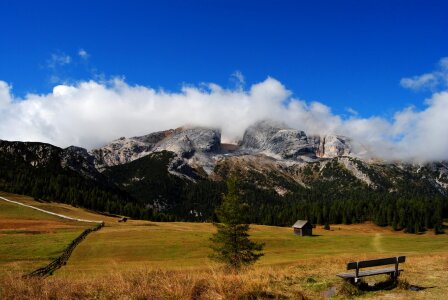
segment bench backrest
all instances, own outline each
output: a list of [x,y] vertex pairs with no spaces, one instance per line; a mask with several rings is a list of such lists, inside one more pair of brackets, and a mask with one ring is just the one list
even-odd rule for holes
[[357,269],[362,268],[372,267],[386,265],[402,263],[406,262],[405,261],[405,256],[400,256],[396,257],[384,258],[379,259],[369,260],[354,262],[349,262],[347,265],[347,270]]

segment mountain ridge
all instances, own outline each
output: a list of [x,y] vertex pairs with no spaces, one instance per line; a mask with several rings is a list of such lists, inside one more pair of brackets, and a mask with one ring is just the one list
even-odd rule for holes
[[[118,139],[103,147],[89,151],[73,146],[64,149],[43,143],[15,142],[0,141],[0,158],[4,163],[0,177],[0,188],[50,200],[59,199],[107,212],[126,214],[133,217],[157,220],[200,221],[215,220],[214,209],[220,202],[221,196],[225,189],[224,181],[230,176],[237,178],[241,193],[251,208],[250,222],[274,225],[286,225],[298,218],[306,218],[315,223],[330,222],[360,222],[364,220],[372,220],[381,225],[389,225],[415,232],[427,228],[440,227],[441,218],[448,215],[448,164],[444,162],[417,164],[402,162],[385,162],[363,158],[363,150],[350,138],[336,135],[314,136],[281,124],[262,121],[249,126],[239,144],[222,144],[220,129],[189,126],[152,133],[144,136]],[[63,173],[64,181],[57,178]]]
[[175,153],[168,166],[168,171],[175,176],[194,181],[200,178],[218,178],[214,173],[216,166],[231,157],[262,156],[273,159],[278,166],[280,171],[286,168],[295,169],[314,163],[323,164],[327,161],[337,158],[341,165],[356,177],[368,185],[374,188],[378,185],[370,178],[368,169],[377,169],[381,166],[397,166],[401,169],[416,173],[423,169],[432,174],[423,177],[431,182],[442,194],[448,194],[448,162],[436,162],[415,164],[406,162],[388,162],[371,159],[364,159],[365,150],[348,137],[337,135],[308,135],[303,131],[291,128],[284,124],[268,120],[262,120],[248,127],[238,144],[222,144],[221,139],[221,130],[203,127],[186,126],[129,138],[121,137],[102,147],[88,151],[83,148],[75,146],[61,148],[44,143],[32,142],[9,142],[0,140],[0,151],[5,153],[17,151],[17,155],[26,157],[32,155],[35,159],[30,159],[30,164],[37,166],[47,160],[59,158],[61,167],[70,169],[85,177],[92,179],[98,179],[101,173],[108,168],[129,163],[151,154],[166,151]]
[[312,161],[321,158],[331,158],[344,155],[353,155],[353,148],[351,138],[338,135],[312,136],[307,136],[304,131],[293,129],[279,123],[264,120],[254,124],[246,130],[242,139],[237,144],[224,146],[221,141],[221,130],[202,127],[192,127],[188,128],[182,127],[153,133],[143,136],[127,138],[123,137],[113,141],[105,146],[91,150],[90,154],[95,157],[95,165],[100,171],[107,167],[127,163],[154,152],[169,151],[176,153],[179,158],[184,159],[186,163],[192,163],[197,167],[202,164],[206,166],[207,174],[211,173],[215,161],[225,155],[233,155],[262,154],[279,159]]

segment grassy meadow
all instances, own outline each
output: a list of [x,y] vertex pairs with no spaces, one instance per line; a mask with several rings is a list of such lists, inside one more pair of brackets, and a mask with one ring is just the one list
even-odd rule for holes
[[[447,234],[435,235],[431,232],[418,235],[407,234],[371,224],[333,225],[330,230],[325,230],[319,226],[313,230],[314,237],[295,237],[291,228],[251,225],[252,239],[265,243],[264,257],[253,267],[239,274],[229,273],[209,260],[209,238],[215,229],[209,223],[164,223],[133,220],[119,224],[118,219],[62,204],[37,202],[27,197],[1,193],[4,197],[70,216],[93,220],[103,220],[107,223],[104,228],[89,235],[75,250],[68,263],[48,279],[18,280],[18,275],[45,264],[58,255],[72,239],[91,224],[65,220],[30,209],[0,201],[0,267],[4,272],[0,284],[0,298],[33,298],[42,294],[47,295],[42,299],[57,298],[98,298],[137,299],[141,298],[160,299],[229,299],[286,298],[299,299],[303,296],[309,299],[325,298],[328,289],[344,290],[343,282],[334,275],[345,270],[345,265],[347,261],[402,255],[407,255],[401,286],[409,284],[427,288],[417,292],[400,288],[364,293],[356,297],[376,299],[443,299],[448,292],[448,238]],[[335,299],[349,298],[350,291],[343,294],[334,294]],[[380,276],[368,280],[382,280]],[[34,286],[28,282],[38,282]]]
[[[138,221],[131,221],[123,225],[109,223],[100,231],[88,236],[84,242],[78,246],[66,267],[58,273],[70,275],[77,270],[86,273],[102,273],[110,269],[119,270],[125,270],[137,268],[152,269],[177,270],[188,268],[193,269],[201,269],[209,267],[213,263],[206,258],[210,252],[209,245],[209,238],[215,229],[210,223],[158,223]],[[393,232],[387,228],[383,228],[370,224],[360,225],[335,225],[329,232],[319,227],[314,230],[315,236],[311,237],[298,237],[293,235],[291,228],[252,225],[251,235],[253,239],[265,243],[264,256],[257,265],[270,265],[294,263],[308,259],[323,259],[335,257],[343,257],[347,260],[353,260],[366,257],[386,256],[448,253],[448,238],[444,235],[435,235],[431,233],[420,235],[413,235]]]
[[[67,245],[74,239],[84,230],[92,226],[91,224],[67,220],[25,207],[10,203],[0,200],[0,268],[3,270],[17,270],[23,272],[28,272],[47,264],[60,255]],[[8,197],[7,199],[29,203],[38,206],[42,203],[34,202],[29,198],[4,193],[0,193],[0,196]],[[56,205],[52,210],[59,210]]]

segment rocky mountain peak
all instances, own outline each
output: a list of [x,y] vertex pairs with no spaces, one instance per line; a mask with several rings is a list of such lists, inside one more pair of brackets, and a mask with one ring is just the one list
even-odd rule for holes
[[196,127],[194,128],[190,128],[176,133],[169,137],[162,140],[158,146],[154,150],[155,152],[164,150],[176,153],[178,156],[186,158],[191,158],[196,152],[209,153],[217,151],[220,149],[221,137],[221,132],[218,130],[206,128]]
[[319,139],[319,146],[316,151],[316,154],[318,157],[331,158],[339,156],[347,156],[351,155],[353,151],[352,140],[348,137],[336,135],[327,135]]
[[[129,163],[145,156],[152,154],[148,159],[141,160],[143,165],[157,156],[168,158],[163,164],[168,172],[184,179],[195,181],[204,178],[222,180],[231,169],[249,173],[254,169],[259,175],[274,172],[281,175],[286,180],[294,180],[299,184],[306,187],[314,180],[330,181],[347,179],[334,170],[341,169],[372,189],[385,189],[391,192],[396,191],[396,187],[401,181],[419,178],[443,195],[448,195],[448,162],[444,161],[416,165],[400,162],[394,164],[363,159],[363,148],[347,137],[336,135],[308,135],[302,130],[291,128],[281,123],[269,121],[260,121],[247,128],[242,139],[238,144],[221,144],[221,130],[201,127],[184,127],[156,132],[146,135],[127,138],[121,137],[107,145],[89,152],[82,148],[71,146],[64,149],[44,143],[0,141],[0,154],[5,162],[16,161],[27,166],[52,170],[71,170],[87,178],[106,183],[108,174],[113,168],[101,174],[107,167]],[[280,181],[274,184],[276,191],[283,196],[285,188]],[[140,177],[133,175],[126,184],[130,184]],[[140,160],[131,165],[138,168]],[[384,184],[387,178],[391,178],[390,182]]]
[[95,158],[95,166],[102,171],[105,167],[127,163],[147,155],[151,153],[165,151],[173,152],[180,158],[188,159],[192,157],[197,153],[208,153],[220,150],[221,134],[220,130],[200,127],[182,127],[180,128],[157,132],[142,136],[127,138],[120,138],[103,147],[90,151]]
[[263,154],[278,159],[284,159],[292,161],[315,160],[322,158],[331,158],[339,156],[347,156],[352,154],[351,139],[337,135],[315,136],[308,136],[304,131],[291,128],[284,123],[268,120],[262,120],[248,127],[239,146],[235,146],[231,149],[225,145],[221,145],[221,131],[217,129],[201,127],[188,126],[151,133],[147,135],[127,138],[122,137],[101,148],[95,149],[89,153],[93,156],[96,168],[101,171],[106,167],[128,163],[154,152],[168,151],[176,153],[177,165],[187,164],[194,167],[202,168],[208,173],[212,172],[216,161],[226,153],[230,155],[255,154]]
[[334,135],[317,136],[313,135],[309,136],[302,130],[293,129],[283,124],[271,121],[262,121],[256,123],[248,128],[245,133],[241,145],[242,149],[254,152],[261,152],[269,156],[277,157],[283,159],[319,158],[330,158],[338,156],[344,156],[352,154],[351,140],[346,137]]
[[287,126],[278,122],[273,121],[269,120],[263,120],[255,123],[247,128],[244,134],[243,139],[241,145],[243,148],[250,149],[263,149],[276,133],[287,128]]

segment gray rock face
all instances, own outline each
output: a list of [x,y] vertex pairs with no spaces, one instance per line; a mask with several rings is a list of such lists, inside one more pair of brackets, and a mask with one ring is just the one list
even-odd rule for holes
[[353,151],[352,143],[351,139],[347,137],[336,135],[328,135],[321,137],[314,137],[314,141],[316,149],[316,155],[319,157],[328,158],[332,158],[340,156],[348,156],[354,153],[351,151]]
[[241,146],[243,149],[255,152],[262,152],[267,155],[281,158],[284,159],[294,159],[300,156],[313,155],[314,151],[313,145],[309,143],[308,139],[305,132],[298,130],[289,128],[285,125],[269,121],[261,121],[249,127],[244,134]]
[[[220,150],[221,135],[220,131],[213,129],[196,127],[194,128],[180,128],[173,130],[162,131],[139,137],[123,138],[114,141],[110,144],[98,149],[92,150],[91,153],[95,158],[95,164],[98,169],[102,170],[106,167],[130,162],[137,159],[154,152],[167,151],[174,152],[180,160],[190,160],[195,156],[203,156]],[[181,162],[176,163],[178,166]]]
[[89,153],[95,157],[95,165],[101,172],[105,167],[127,163],[149,154],[153,152],[153,148],[161,141],[172,135],[177,131],[174,130],[168,130],[166,131],[156,132],[144,136],[127,138],[122,137],[101,148],[95,149]]
[[154,148],[154,151],[162,151],[164,150],[173,152],[184,158],[191,158],[196,152],[203,153],[210,153],[218,151],[220,149],[221,137],[220,131],[212,129],[202,128],[192,128],[181,131],[166,139],[162,140],[158,146]]
[[325,158],[330,158],[349,155],[352,153],[352,148],[350,143],[350,139],[342,136],[328,135],[322,137],[318,136],[308,136],[302,131],[289,128],[286,126],[278,123],[267,121],[261,121],[249,127],[245,133],[241,145],[242,149],[248,150],[254,152],[262,152],[267,155],[284,159],[299,159],[304,157]]
[[264,154],[274,158],[295,161],[308,161],[317,159],[351,155],[350,139],[340,136],[327,135],[323,137],[317,136],[307,136],[304,131],[290,128],[284,124],[271,121],[260,121],[247,129],[238,149],[233,149],[231,153],[221,146],[221,131],[214,129],[198,127],[174,129],[152,133],[144,136],[125,138],[120,138],[101,148],[93,150],[89,153],[94,157],[94,163],[97,169],[101,171],[110,166],[128,163],[154,152],[169,151],[176,154],[176,158],[170,171],[179,175],[175,166],[187,166],[202,169],[208,174],[212,173],[217,159],[221,158],[223,154],[230,155],[253,154]]
[[276,122],[264,120],[265,121],[260,121],[254,124],[247,128],[244,134],[243,139],[241,144],[242,148],[249,149],[265,149],[269,147],[270,141],[275,134],[279,131],[283,129],[287,128],[287,126],[283,124]]

